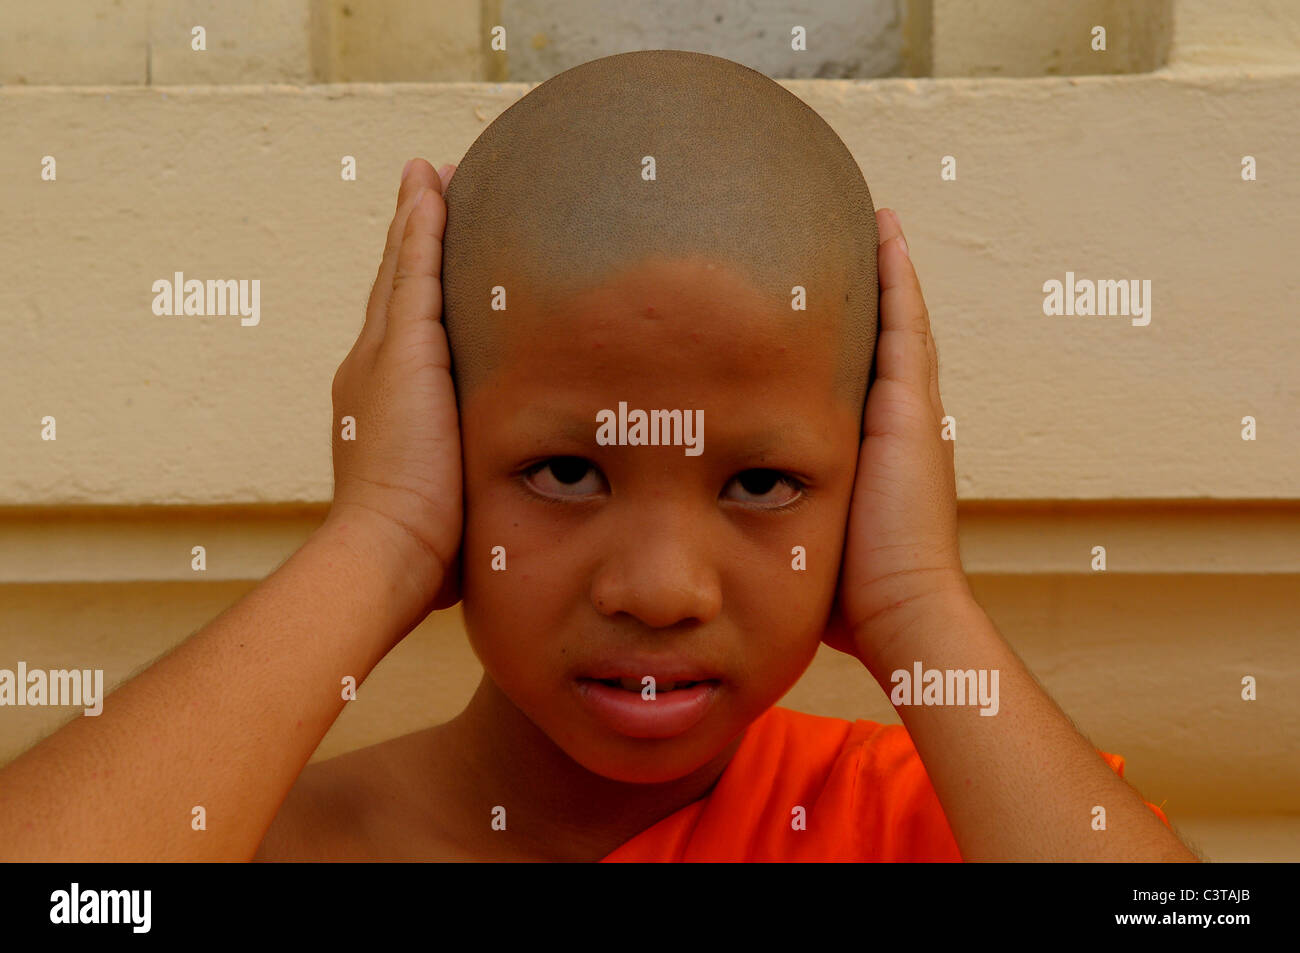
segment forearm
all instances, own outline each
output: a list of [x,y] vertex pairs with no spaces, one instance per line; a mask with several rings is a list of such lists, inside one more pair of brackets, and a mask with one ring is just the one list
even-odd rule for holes
[[[980,706],[968,699],[965,705],[898,705],[899,713],[921,757],[964,858],[970,861],[1048,860],[1193,861],[1197,859],[1143,802],[1134,789],[1116,775],[1038,684],[972,597],[951,595],[909,607],[885,650],[868,661],[870,670],[887,693],[893,691],[892,672],[903,670],[912,676],[916,661],[925,669],[998,672],[998,713],[982,716]],[[1105,808],[1106,829],[1093,830],[1095,806]]]
[[[293,783],[343,707],[342,679],[352,675],[358,684],[416,621],[411,593],[397,590],[388,549],[351,520],[323,526],[271,576],[178,648],[108,696],[98,717],[78,717],[0,772],[0,855],[7,860],[239,860],[251,858]],[[194,807],[205,809],[206,830],[193,829]]]

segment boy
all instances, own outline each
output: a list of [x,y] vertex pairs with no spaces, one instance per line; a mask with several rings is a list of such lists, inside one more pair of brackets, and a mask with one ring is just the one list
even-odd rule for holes
[[[1052,704],[973,600],[959,561],[952,444],[942,440],[934,338],[896,216],[876,213],[856,163],[819,116],[762,74],[702,54],[656,51],[608,57],[556,76],[498,117],[455,170],[409,162],[363,329],[334,379],[336,493],[328,519],[307,543],[257,589],[107,700],[100,718],[76,720],[0,772],[0,845],[14,859],[340,859],[643,860],[1064,859],[1195,860],[1189,851]],[[340,679],[363,677],[427,612],[463,599],[468,634],[486,673],[466,710],[453,721],[303,769],[341,707]],[[772,706],[805,671],[822,640],[859,658],[900,705],[906,729],[808,716]],[[915,668],[996,675],[996,706],[910,704],[894,680]],[[356,418],[356,440],[340,439],[341,417]],[[191,830],[192,807],[205,807],[207,831]],[[880,350],[875,355],[877,262],[879,266]],[[863,413],[873,356],[880,370]]]

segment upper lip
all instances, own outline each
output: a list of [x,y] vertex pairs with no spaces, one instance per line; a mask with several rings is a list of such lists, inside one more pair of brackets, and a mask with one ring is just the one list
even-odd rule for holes
[[715,671],[699,663],[679,658],[662,658],[633,656],[599,661],[589,666],[577,677],[595,679],[612,679],[631,678],[639,680],[648,675],[653,677],[657,683],[672,683],[690,681],[720,680]]

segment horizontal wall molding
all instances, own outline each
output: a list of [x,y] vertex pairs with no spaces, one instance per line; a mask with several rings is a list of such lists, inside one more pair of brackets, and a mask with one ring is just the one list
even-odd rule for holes
[[[959,532],[964,564],[969,575],[1093,574],[1093,546],[1104,546],[1109,574],[1300,574],[1300,503],[1123,501],[1104,503],[966,503],[959,505]],[[270,506],[266,507],[0,508],[0,584],[179,581],[202,582],[261,580],[288,558],[323,521],[328,511],[325,506]],[[193,547],[204,546],[207,570],[198,573],[191,568]]]

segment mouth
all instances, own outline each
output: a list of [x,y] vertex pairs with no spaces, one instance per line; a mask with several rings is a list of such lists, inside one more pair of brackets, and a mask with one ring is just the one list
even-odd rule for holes
[[[643,676],[639,678],[627,676],[620,677],[600,678],[581,677],[578,681],[597,682],[612,688],[620,688],[627,691],[641,693],[647,686],[644,679],[651,676]],[[691,688],[703,684],[718,684],[721,680],[714,678],[702,678],[668,681],[655,679],[653,683],[655,692],[660,693]]]
[[608,729],[626,737],[638,739],[666,739],[683,735],[702,721],[723,693],[721,679],[713,677],[655,679],[653,694],[644,691],[652,684],[647,676],[637,677],[606,672],[603,677],[579,677],[573,680],[577,702],[591,716]]

